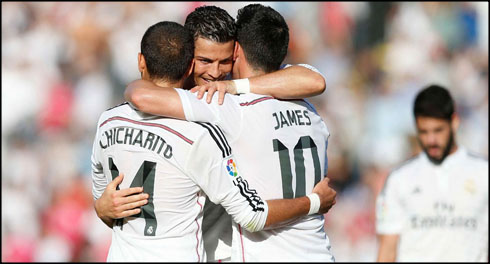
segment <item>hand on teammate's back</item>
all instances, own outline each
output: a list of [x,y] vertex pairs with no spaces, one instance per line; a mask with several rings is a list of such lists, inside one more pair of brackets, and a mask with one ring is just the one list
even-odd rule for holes
[[228,81],[220,81],[210,82],[204,85],[196,86],[189,91],[193,93],[198,91],[197,98],[200,99],[203,97],[205,92],[207,92],[206,102],[211,104],[211,100],[215,92],[219,91],[218,104],[223,104],[225,94],[228,93],[233,94],[237,94],[235,83],[232,81],[226,80]]
[[96,201],[95,206],[98,217],[106,217],[114,219],[123,218],[140,213],[141,209],[139,208],[147,203],[148,194],[143,193],[143,187],[134,187],[121,190],[117,190],[117,187],[122,181],[125,175],[121,174],[112,181],[112,182],[108,184],[101,197]]
[[318,214],[323,214],[327,213],[330,209],[336,202],[335,197],[336,199],[336,191],[333,189],[328,185],[329,181],[329,178],[325,177],[322,181],[315,185],[313,192],[319,195],[320,199],[320,208],[318,212]]

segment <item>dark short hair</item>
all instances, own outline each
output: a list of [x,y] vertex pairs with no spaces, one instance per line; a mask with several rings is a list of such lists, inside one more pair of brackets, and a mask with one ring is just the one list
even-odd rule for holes
[[194,47],[194,42],[191,33],[181,25],[175,22],[168,21],[164,21],[155,24],[147,29],[141,41],[141,52],[145,59],[148,72],[151,78],[162,79],[173,81],[180,81],[184,76],[189,67],[193,57]]
[[448,90],[442,86],[436,85],[430,85],[420,91],[416,97],[413,110],[415,118],[420,116],[427,117],[431,117],[440,119],[444,119],[450,121],[453,114],[455,110],[454,102]]
[[287,54],[289,39],[289,29],[287,24],[282,15],[270,7],[267,7],[260,4],[250,4],[238,10],[237,21],[237,40],[243,49],[246,58],[252,68],[265,71],[266,73],[278,70],[280,66]]
[[215,6],[202,6],[197,8],[186,17],[184,26],[190,30],[195,40],[200,37],[220,43],[224,43],[235,39],[236,35],[236,26],[234,18],[229,15],[225,10]]

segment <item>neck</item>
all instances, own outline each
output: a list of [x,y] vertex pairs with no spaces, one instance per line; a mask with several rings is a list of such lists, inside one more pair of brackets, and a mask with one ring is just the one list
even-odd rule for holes
[[454,143],[450,149],[449,154],[449,155],[455,153],[458,149],[458,147],[456,143]]
[[251,66],[248,65],[244,67],[244,68],[240,73],[240,78],[249,78],[265,74],[265,72],[261,70],[256,70],[251,67]]
[[174,82],[160,79],[150,79],[149,81],[153,82],[156,85],[160,87],[172,87],[181,88],[183,87],[183,83],[182,79],[181,81]]

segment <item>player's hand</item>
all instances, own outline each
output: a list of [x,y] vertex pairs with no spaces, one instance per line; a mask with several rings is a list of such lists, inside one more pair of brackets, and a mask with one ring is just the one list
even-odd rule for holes
[[218,91],[219,93],[218,99],[218,103],[219,105],[223,104],[224,98],[226,93],[235,94],[237,94],[235,83],[232,81],[227,80],[225,81],[220,81],[210,82],[204,85],[194,87],[189,91],[193,93],[198,91],[197,98],[199,99],[203,98],[205,92],[207,92],[207,96],[206,101],[208,104],[211,103],[212,98],[215,92]]
[[313,192],[318,194],[320,198],[320,204],[321,202],[320,208],[318,212],[318,214],[324,214],[328,212],[329,210],[336,202],[335,197],[336,199],[336,191],[330,187],[329,188],[328,182],[329,184],[329,178],[325,177],[322,181],[315,185]]
[[101,197],[95,201],[95,209],[99,218],[107,217],[113,219],[123,218],[129,216],[140,213],[141,209],[139,208],[147,203],[149,195],[143,192],[143,187],[136,187],[120,190],[116,190],[117,186],[122,182],[124,175],[122,173],[107,185]]

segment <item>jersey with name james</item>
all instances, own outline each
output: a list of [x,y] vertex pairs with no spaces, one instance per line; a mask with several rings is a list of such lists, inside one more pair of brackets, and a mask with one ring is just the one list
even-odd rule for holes
[[[217,105],[217,96],[213,96],[213,101],[210,105],[203,100],[198,100],[194,94],[184,90],[176,89],[181,99],[187,121],[205,121],[219,125],[222,129],[234,151],[235,156],[240,163],[240,170],[251,185],[266,199],[294,198],[304,196],[311,193],[315,184],[325,177],[327,169],[326,154],[329,132],[326,125],[310,103],[304,100],[277,100],[269,96],[253,94],[243,94],[239,96],[226,95],[223,105]],[[233,226],[232,261],[333,261],[328,237],[324,231],[324,215],[313,215],[290,222],[285,227],[252,233],[248,232],[238,225]]]

